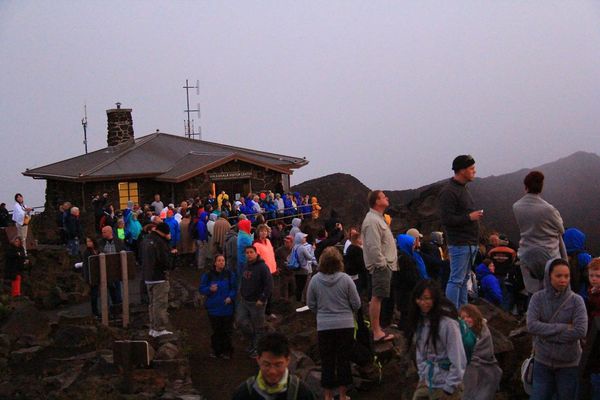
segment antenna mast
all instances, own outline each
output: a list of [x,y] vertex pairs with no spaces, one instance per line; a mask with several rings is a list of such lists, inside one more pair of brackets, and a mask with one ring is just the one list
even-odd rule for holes
[[200,104],[198,103],[196,109],[190,109],[190,104],[189,89],[196,89],[196,94],[199,95],[199,81],[198,79],[195,86],[190,86],[186,78],[184,89],[186,90],[186,102],[187,106],[184,111],[187,115],[187,120],[184,121],[185,137],[193,139],[202,139],[201,127],[199,127],[198,132],[195,131],[194,122],[190,115],[192,113],[197,113],[199,119],[200,117]]
[[84,139],[83,143],[85,148],[85,154],[88,154],[87,137],[87,106],[84,102],[84,116],[81,121],[83,128],[84,135]]

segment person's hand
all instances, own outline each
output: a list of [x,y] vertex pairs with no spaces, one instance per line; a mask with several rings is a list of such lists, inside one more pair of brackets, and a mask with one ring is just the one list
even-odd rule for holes
[[231,298],[227,297],[224,301],[225,304],[231,304],[232,302]]
[[212,284],[210,287],[210,291],[214,293],[215,292],[218,290],[218,286],[215,282],[215,284]]
[[257,300],[256,302],[256,306],[259,307],[263,306],[264,304],[261,300]]
[[172,249],[171,252],[171,254],[177,254],[178,253],[177,249]]
[[483,216],[483,210],[479,210],[469,213],[469,219],[472,221],[476,221],[480,220]]
[[336,223],[336,229],[341,230],[343,230],[343,225],[340,223]]

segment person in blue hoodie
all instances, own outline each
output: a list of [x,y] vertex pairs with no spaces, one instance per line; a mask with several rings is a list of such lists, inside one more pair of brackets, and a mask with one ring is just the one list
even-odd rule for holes
[[405,234],[401,234],[397,236],[397,246],[399,251],[406,254],[415,262],[419,275],[420,279],[430,279],[427,272],[426,266],[421,256],[418,251],[415,251],[415,238],[409,235]]
[[571,289],[576,293],[587,299],[588,284],[585,272],[587,266],[592,259],[592,256],[586,251],[585,247],[586,235],[581,231],[575,228],[568,228],[563,235],[563,240],[566,248],[571,274]]
[[582,353],[580,341],[586,337],[588,326],[588,318],[584,300],[570,289],[570,270],[568,262],[563,259],[552,259],[547,262],[544,277],[544,289],[537,292],[531,298],[527,315],[527,330],[533,337],[534,358],[532,400],[548,400],[553,399],[564,400],[577,399],[579,375],[579,365]]
[[479,295],[486,300],[498,306],[501,306],[503,300],[503,296],[501,287],[497,277],[494,275],[495,269],[494,265],[489,259],[485,259],[481,264],[476,267],[476,273],[477,279],[480,284],[480,291]]
[[198,220],[196,224],[196,258],[197,268],[201,270],[205,269],[206,263],[207,247],[208,239],[208,235],[207,224],[209,217],[209,212],[203,211],[200,215]]
[[164,221],[169,227],[171,232],[170,247],[175,249],[180,239],[180,229],[179,224],[175,218],[172,210],[167,211],[167,217]]
[[221,357],[224,359],[230,359],[233,351],[232,340],[232,332],[234,308],[234,300],[236,296],[236,277],[235,272],[225,269],[225,257],[220,254],[215,256],[213,266],[210,271],[202,275],[199,292],[206,297],[205,305],[213,333],[211,337],[211,345],[213,352],[209,354],[211,358]]

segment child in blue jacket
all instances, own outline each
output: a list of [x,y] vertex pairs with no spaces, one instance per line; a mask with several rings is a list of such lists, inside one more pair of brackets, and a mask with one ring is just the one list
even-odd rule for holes
[[212,358],[220,357],[224,359],[230,359],[233,351],[232,340],[231,336],[233,324],[234,302],[236,295],[236,279],[234,271],[225,270],[225,257],[219,254],[215,256],[214,263],[210,271],[202,275],[199,291],[206,296],[205,304],[213,333],[211,337],[211,345],[213,352],[208,355]]

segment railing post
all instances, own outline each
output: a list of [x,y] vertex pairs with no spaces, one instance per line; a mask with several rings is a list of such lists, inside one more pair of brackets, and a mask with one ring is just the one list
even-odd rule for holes
[[106,264],[106,257],[105,253],[100,253],[99,256],[100,282],[100,297],[101,305],[102,325],[109,326],[108,300],[107,275]]
[[126,328],[129,324],[129,288],[128,275],[127,252],[123,250],[120,253],[121,269],[123,289],[123,301],[122,305],[123,309],[122,311],[123,325]]

